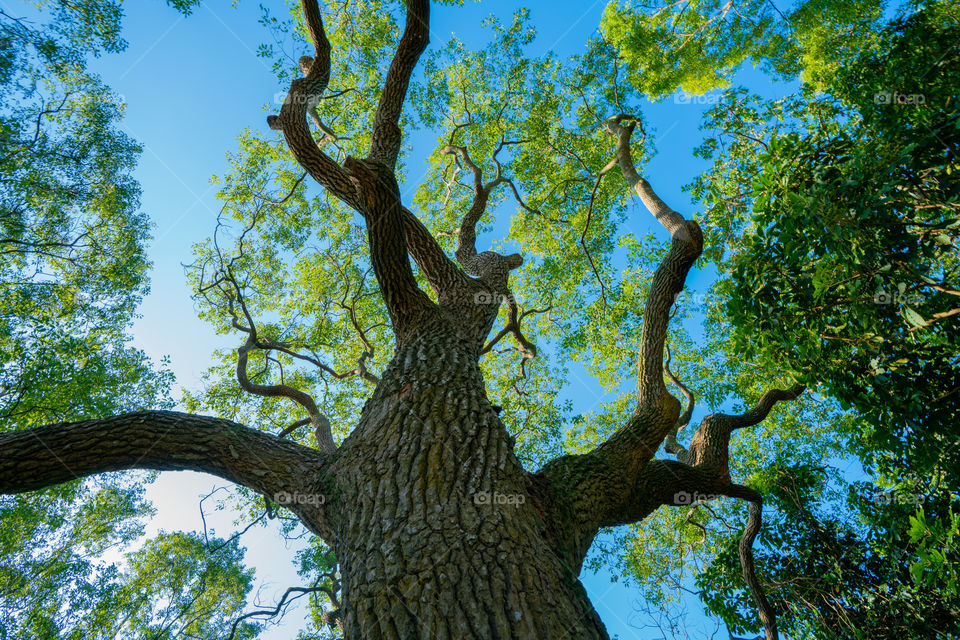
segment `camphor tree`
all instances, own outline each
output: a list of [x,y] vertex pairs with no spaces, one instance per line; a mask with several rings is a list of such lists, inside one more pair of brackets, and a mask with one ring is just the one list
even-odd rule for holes
[[[667,390],[664,358],[673,306],[704,246],[700,226],[663,203],[636,166],[649,152],[635,94],[622,83],[617,55],[597,40],[583,57],[567,63],[522,54],[532,36],[521,13],[512,25],[494,24],[495,42],[474,53],[455,42],[427,59],[420,79],[414,74],[429,39],[429,2],[409,0],[399,41],[389,7],[363,2],[332,8],[325,27],[317,1],[304,0],[301,9],[315,55],[302,58],[280,113],[267,121],[283,135],[283,145],[247,134],[233,174],[223,180],[225,212],[243,224],[234,246],[200,249],[194,274],[206,316],[244,337],[233,364],[240,390],[266,400],[255,409],[222,383],[189,407],[216,406],[227,417],[252,416],[255,429],[226,418],[156,410],[44,426],[0,435],[0,493],[26,492],[98,473],[128,469],[192,469],[225,478],[290,510],[333,553],[340,575],[326,587],[340,609],[330,618],[347,638],[606,638],[606,632],[577,578],[600,529],[642,521],[663,506],[688,505],[691,496],[725,496],[749,502],[749,516],[739,546],[740,567],[768,639],[778,637],[775,615],[759,585],[750,549],[761,525],[762,494],[730,478],[728,446],[735,431],[760,424],[779,402],[797,399],[804,387],[789,383],[773,386],[742,414],[705,416],[685,447],[677,430],[689,422],[693,403],[687,393],[685,406]],[[589,451],[565,454],[551,436],[563,430],[554,399],[558,371],[536,342],[552,340],[558,357],[584,360],[614,390],[635,376],[636,390],[624,394],[602,422],[604,437]],[[408,204],[401,193],[403,132],[417,120],[443,133],[432,159],[438,167]],[[506,234],[516,250],[478,250],[478,237],[492,228],[493,207],[508,195],[519,205]],[[620,233],[633,194],[669,236],[669,245]],[[306,413],[277,435],[264,431],[293,407]],[[288,153],[324,190],[311,197],[300,172],[285,164]],[[624,250],[629,266],[618,278],[614,250]],[[664,443],[677,460],[655,458]],[[298,427],[311,425],[312,441]]]

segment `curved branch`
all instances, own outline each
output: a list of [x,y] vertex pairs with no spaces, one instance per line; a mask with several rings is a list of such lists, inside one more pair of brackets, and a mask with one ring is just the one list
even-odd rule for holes
[[[322,591],[322,587],[289,587],[284,593],[274,609],[262,609],[253,611],[242,615],[235,619],[231,627],[231,631],[226,640],[233,640],[236,636],[239,625],[245,620],[255,617],[269,618],[273,618],[279,615],[286,605],[306,595]],[[291,594],[298,594],[291,598]]]
[[405,28],[387,74],[373,121],[371,143],[368,160],[382,164],[392,171],[395,167],[401,144],[401,132],[399,126],[399,119],[412,72],[429,41],[429,0],[406,0],[407,10]]
[[[327,465],[328,455],[224,419],[169,411],[145,411],[106,418],[55,424],[0,435],[0,493],[17,493],[34,490],[105,472],[133,469],[171,470],[191,470],[213,474],[268,496],[315,494],[313,482]],[[289,505],[315,533],[331,540],[325,521],[322,500],[296,502]]]
[[672,238],[679,237],[688,242],[696,242],[695,238],[690,234],[689,223],[684,217],[665,204],[653,190],[648,181],[639,175],[635,167],[629,145],[629,141],[640,118],[625,114],[620,114],[608,119],[606,126],[608,131],[618,137],[618,156],[623,176],[629,187],[638,195],[645,206],[668,231]]
[[247,376],[248,352],[257,346],[255,335],[251,333],[244,345],[238,348],[238,357],[236,375],[241,388],[249,393],[265,397],[285,397],[298,403],[307,411],[321,450],[327,453],[333,453],[336,449],[329,422],[320,412],[313,398],[309,394],[285,384],[264,385],[253,383]]
[[[750,501],[748,522],[739,544],[739,554],[745,580],[758,609],[765,630],[766,640],[777,640],[778,636],[775,612],[769,603],[757,578],[753,557],[752,546],[761,525],[762,515],[762,496],[752,488],[730,483],[708,469],[667,460],[653,460],[646,467],[631,490],[631,499],[620,509],[611,510],[600,524],[604,526],[614,526],[641,521],[661,506],[692,506],[724,496]],[[592,540],[592,536],[572,539],[573,562],[578,570]]]
[[779,402],[795,400],[805,391],[806,387],[800,383],[787,390],[773,389],[766,391],[756,405],[742,415],[726,416],[730,421],[730,429],[734,430],[757,425],[766,418],[775,405]]
[[546,313],[552,310],[552,304],[542,309],[534,308],[519,313],[519,307],[513,295],[506,298],[508,305],[508,323],[481,349],[481,354],[489,353],[507,334],[512,334],[517,342],[519,349],[523,355],[523,360],[532,359],[538,354],[537,347],[525,337],[522,331],[522,322],[525,317],[532,314]]
[[[617,136],[617,159],[625,179],[637,192],[653,215],[671,233],[671,247],[654,274],[644,308],[638,368],[638,385],[637,404],[633,414],[610,438],[588,453],[580,456],[565,456],[552,461],[539,471],[580,510],[584,511],[582,535],[592,537],[601,523],[611,518],[610,514],[629,509],[634,487],[666,437],[676,425],[680,414],[679,401],[667,392],[664,380],[664,351],[671,306],[684,285],[688,273],[702,251],[703,237],[699,226],[694,220],[687,220],[664,204],[655,194],[649,184],[638,175],[630,153],[629,142],[636,118],[618,116],[607,121],[607,131]],[[633,120],[625,126],[620,123],[627,119]]]
[[641,406],[645,404],[658,405],[666,392],[663,380],[663,366],[664,346],[670,310],[677,295],[682,291],[688,272],[702,251],[703,241],[702,231],[695,221],[686,219],[663,202],[645,179],[639,175],[633,161],[629,142],[639,118],[622,114],[607,120],[607,131],[617,136],[617,156],[624,179],[662,226],[671,234],[671,249],[655,272],[644,310],[639,366],[638,401]]
[[465,147],[461,146],[448,145],[440,152],[447,155],[456,155],[458,160],[473,173],[473,184],[474,198],[459,227],[458,234],[458,244],[455,255],[461,266],[471,275],[479,276],[478,263],[478,253],[476,247],[476,225],[485,212],[492,186],[484,185],[480,167],[474,163]]
[[298,162],[314,179],[335,196],[354,209],[359,211],[361,204],[355,185],[346,171],[319,148],[311,132],[307,118],[319,101],[330,80],[331,45],[325,33],[317,0],[302,0],[302,6],[308,30],[315,47],[315,58],[305,57],[300,59],[301,68],[305,73],[305,77],[293,80],[279,115],[267,117],[268,125],[273,129],[282,131],[288,146]]
[[766,640],[778,640],[779,636],[775,613],[767,598],[757,577],[752,548],[762,523],[762,497],[760,493],[750,487],[732,484],[725,495],[749,501],[749,514],[747,523],[738,546],[739,557],[745,581],[757,607],[760,619],[763,625]]

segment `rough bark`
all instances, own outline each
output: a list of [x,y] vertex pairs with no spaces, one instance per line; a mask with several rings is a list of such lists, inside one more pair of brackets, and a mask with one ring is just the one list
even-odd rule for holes
[[190,470],[210,473],[257,491],[278,502],[287,503],[312,531],[329,540],[326,511],[315,485],[318,474],[327,464],[328,455],[224,419],[167,411],[146,411],[101,419],[49,425],[33,429],[0,434],[0,494],[25,492],[99,473],[131,469]]
[[424,328],[399,349],[352,434],[343,443],[329,472],[334,495],[329,502],[335,514],[336,552],[342,576],[341,618],[347,638],[381,639],[444,638],[607,638],[606,633],[560,547],[535,489],[535,480],[513,455],[513,441],[486,396],[475,341],[463,333],[461,324],[440,320]]

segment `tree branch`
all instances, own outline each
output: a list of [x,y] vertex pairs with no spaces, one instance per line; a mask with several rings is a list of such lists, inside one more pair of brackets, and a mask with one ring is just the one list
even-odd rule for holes
[[[745,581],[758,609],[767,640],[778,640],[778,635],[775,612],[769,603],[756,575],[752,546],[761,525],[762,517],[762,496],[752,488],[731,483],[709,469],[666,460],[654,460],[649,463],[639,477],[626,508],[610,513],[610,518],[602,522],[602,526],[614,526],[641,521],[661,506],[691,506],[723,496],[746,500],[750,503],[748,522],[739,543],[739,555]],[[583,548],[581,553],[586,554],[587,549]]]
[[309,394],[285,384],[262,385],[251,382],[247,376],[248,352],[257,347],[255,334],[251,333],[244,345],[238,348],[238,355],[236,375],[241,388],[249,393],[265,397],[285,397],[298,403],[307,411],[317,439],[318,445],[324,453],[333,453],[336,449],[329,422],[320,412],[313,398]]
[[754,542],[762,523],[762,497],[760,493],[749,487],[733,484],[725,494],[729,496],[749,501],[749,514],[747,523],[738,546],[739,557],[745,581],[758,609],[759,616],[763,625],[766,640],[778,640],[779,636],[775,613],[767,598],[757,577],[752,548]]
[[661,225],[671,234],[671,249],[655,272],[644,310],[639,369],[638,401],[641,406],[646,403],[659,404],[665,391],[663,379],[663,355],[670,308],[683,287],[689,270],[702,251],[703,239],[699,225],[694,220],[688,220],[664,203],[654,191],[648,181],[641,177],[636,170],[629,145],[631,136],[639,119],[633,116],[622,114],[609,119],[606,125],[608,132],[617,136],[617,155],[623,176],[629,186]]
[[664,380],[663,356],[671,307],[684,285],[687,274],[702,250],[702,232],[694,220],[687,220],[664,204],[646,181],[638,175],[630,153],[629,142],[637,118],[621,115],[607,120],[606,129],[617,138],[617,159],[625,180],[636,191],[652,214],[671,233],[671,248],[655,272],[645,304],[638,367],[638,395],[635,411],[610,438],[588,453],[578,456],[566,456],[553,460],[536,473],[546,478],[571,502],[571,509],[580,515],[583,531],[577,535],[592,538],[598,527],[615,513],[628,509],[638,480],[664,439],[676,425],[680,414],[679,401],[667,392]]
[[425,319],[436,314],[438,308],[419,287],[414,276],[409,260],[403,209],[398,185],[392,170],[382,164],[348,157],[344,165],[357,182],[363,201],[360,211],[365,217],[371,261],[394,332],[399,342],[403,342],[411,332],[422,326]]
[[[266,495],[316,495],[314,481],[327,465],[328,455],[224,419],[169,411],[146,411],[99,419],[55,424],[0,435],[0,494],[21,493],[105,472],[133,469],[190,470],[213,474]],[[308,524],[326,521],[323,511],[323,500],[298,500],[287,505]],[[332,540],[330,530],[313,530],[318,535]]]
[[322,591],[321,587],[290,587],[285,591],[280,600],[273,609],[259,609],[242,615],[236,618],[232,624],[230,633],[226,640],[233,640],[235,637],[240,624],[247,619],[255,617],[268,618],[273,618],[278,616],[288,604],[306,595]]
[[454,291],[466,289],[467,277],[464,273],[447,255],[431,233],[418,217],[407,208],[402,207],[403,223],[408,250],[441,302]]
[[457,161],[469,169],[473,176],[473,190],[475,195],[470,207],[464,216],[458,231],[458,246],[455,253],[457,260],[467,273],[488,281],[492,284],[501,280],[505,281],[507,272],[520,266],[523,260],[519,254],[504,256],[490,252],[478,253],[476,246],[476,226],[485,212],[491,191],[501,184],[508,182],[500,173],[498,164],[497,176],[487,184],[483,182],[482,170],[471,158],[466,147],[449,144],[440,152],[447,155],[456,155]]
[[705,417],[692,438],[687,456],[687,463],[710,470],[721,478],[729,479],[729,442],[733,431],[758,424],[766,418],[777,402],[795,400],[806,388],[802,385],[796,385],[787,390],[774,389],[765,392],[756,405],[746,412],[738,415],[712,414]]
[[674,375],[670,369],[671,354],[669,345],[665,345],[667,359],[664,365],[665,374],[669,381],[680,389],[686,400],[686,404],[674,426],[665,438],[664,447],[667,453],[675,454],[680,462],[688,462],[688,452],[677,440],[677,436],[690,422],[695,404],[695,397],[691,390]]
[[330,80],[331,45],[325,33],[317,0],[302,0],[301,4],[309,33],[315,47],[315,57],[301,57],[300,65],[305,77],[293,80],[279,115],[267,117],[268,125],[273,129],[282,131],[288,146],[299,164],[319,183],[336,197],[354,209],[360,211],[361,201],[354,183],[346,171],[319,148],[311,132],[307,118],[319,101]]
[[368,160],[382,164],[392,171],[395,167],[401,144],[401,132],[399,126],[399,120],[411,76],[420,56],[429,42],[429,0],[406,0],[407,10],[405,28],[388,72],[373,121],[371,143]]

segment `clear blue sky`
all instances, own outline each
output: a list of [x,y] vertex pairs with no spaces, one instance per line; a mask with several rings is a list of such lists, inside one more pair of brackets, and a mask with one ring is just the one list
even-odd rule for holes
[[[96,60],[92,65],[128,104],[123,128],[145,147],[136,176],[143,188],[142,206],[154,221],[152,292],[145,300],[134,328],[135,344],[157,359],[168,354],[180,388],[195,388],[214,348],[235,346],[239,339],[214,335],[213,328],[197,319],[181,264],[191,262],[191,246],[211,236],[219,206],[209,176],[225,172],[225,155],[235,148],[235,137],[244,128],[266,130],[264,106],[287,87],[279,86],[266,61],[254,55],[258,45],[271,39],[258,24],[257,2],[240,2],[236,9],[226,2],[205,2],[186,18],[157,0],[128,3],[123,35],[131,44],[125,53]],[[692,205],[680,189],[703,167],[690,153],[700,140],[699,119],[706,106],[669,101],[647,106],[645,113],[656,128],[658,155],[647,168],[647,176],[664,199],[678,210],[689,212]],[[605,2],[597,0],[591,3],[560,1],[530,3],[540,50],[552,50],[563,56],[577,52],[598,24]],[[166,473],[149,492],[160,510],[150,529],[194,529],[200,526],[197,497],[218,484],[208,477],[190,473]],[[610,633],[624,640],[661,637],[653,630],[640,628],[646,621],[633,611],[638,592],[611,581],[608,573],[583,575],[582,579]],[[264,603],[270,604],[287,586],[300,585],[291,561],[293,554],[271,530],[255,529],[244,537],[248,560],[256,567]],[[433,42],[442,42],[453,32],[469,42],[477,37],[479,21],[492,11],[507,15],[515,5],[504,1],[458,8],[436,7],[432,17]],[[570,390],[580,412],[602,401],[601,391],[581,376],[572,376]],[[749,70],[744,76],[755,89],[772,96],[779,90]],[[292,614],[288,624],[265,636],[275,640],[294,637],[298,615]],[[222,513],[212,519],[220,536],[231,532],[231,515]],[[708,277],[703,274],[692,279],[693,286],[705,290]],[[640,229],[653,228],[645,218],[637,223]]]

